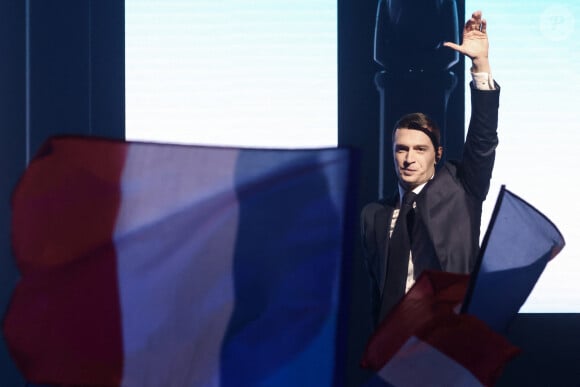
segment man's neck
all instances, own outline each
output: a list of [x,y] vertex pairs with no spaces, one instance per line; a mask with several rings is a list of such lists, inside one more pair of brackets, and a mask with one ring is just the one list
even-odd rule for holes
[[[402,187],[402,186],[399,182],[398,186],[399,194],[399,204],[401,204],[402,199],[404,195],[408,190]],[[429,181],[426,182],[421,184],[417,186],[410,190],[416,194],[419,194],[423,189],[428,182]],[[433,179],[434,175],[433,175],[430,180]]]

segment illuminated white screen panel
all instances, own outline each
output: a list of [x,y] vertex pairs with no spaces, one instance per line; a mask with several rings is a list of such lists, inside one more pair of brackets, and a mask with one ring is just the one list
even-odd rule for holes
[[337,146],[337,49],[336,2],[327,0],[266,0],[246,1],[126,0],[126,138],[133,140],[229,146],[299,148]]

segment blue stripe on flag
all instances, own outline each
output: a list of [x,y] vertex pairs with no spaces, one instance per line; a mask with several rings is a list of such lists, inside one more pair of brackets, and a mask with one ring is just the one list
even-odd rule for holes
[[483,242],[480,255],[464,305],[463,311],[474,315],[485,322],[497,332],[504,333],[530,293],[549,260],[559,253],[566,243],[555,225],[545,216],[529,204],[503,187],[502,186],[490,224]]
[[283,386],[334,386],[336,338],[344,219],[348,170],[348,151],[333,150],[275,151],[242,151],[237,164],[236,185],[240,206],[238,232],[234,261],[235,307],[222,347],[220,380],[222,386],[268,385]]

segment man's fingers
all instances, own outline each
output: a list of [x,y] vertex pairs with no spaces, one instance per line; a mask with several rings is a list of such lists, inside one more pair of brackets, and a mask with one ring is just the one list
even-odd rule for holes
[[472,18],[475,19],[480,19],[482,15],[482,14],[481,10],[476,10],[476,11],[472,13]]
[[467,20],[464,27],[464,31],[467,32],[476,30],[480,31],[484,31],[486,21],[482,17],[482,13],[478,10],[473,13],[470,19]]
[[462,52],[460,46],[452,42],[444,42],[443,45],[444,46],[452,49],[459,52]]

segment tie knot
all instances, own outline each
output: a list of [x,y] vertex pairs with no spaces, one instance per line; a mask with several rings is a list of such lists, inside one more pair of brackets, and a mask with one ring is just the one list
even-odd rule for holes
[[406,206],[412,206],[417,194],[411,191],[407,192],[406,192],[403,197],[403,205]]

